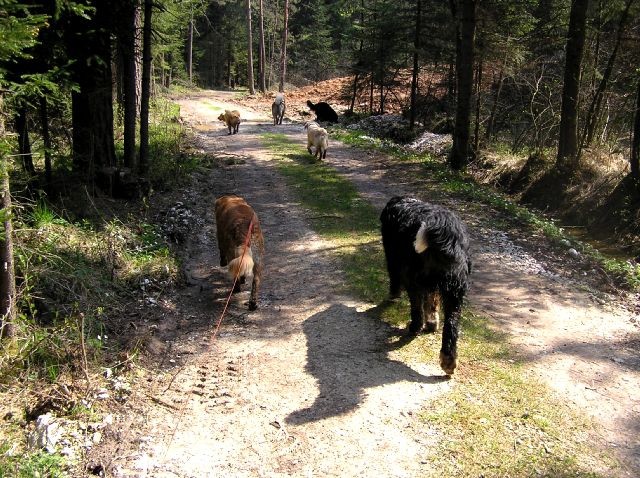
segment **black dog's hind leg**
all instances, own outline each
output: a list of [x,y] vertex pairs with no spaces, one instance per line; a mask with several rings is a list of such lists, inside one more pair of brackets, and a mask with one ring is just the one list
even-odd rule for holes
[[444,372],[449,375],[453,374],[457,364],[457,342],[459,334],[459,324],[462,307],[462,300],[463,294],[459,292],[447,291],[442,293],[442,298],[444,313],[444,320],[442,340],[442,346],[440,354],[440,365]]
[[416,335],[420,333],[424,324],[424,306],[425,294],[423,290],[415,287],[412,287],[407,289],[410,301],[411,309],[411,321],[409,325],[409,334]]
[[400,297],[402,289],[401,267],[402,261],[394,252],[395,248],[394,242],[385,236],[385,232],[383,230],[383,246],[385,254],[388,274],[390,283],[389,290],[389,299],[396,299]]
[[438,317],[440,301],[440,296],[437,289],[428,289],[424,297],[424,302],[423,304],[425,320],[425,332],[430,333],[437,331],[439,322]]

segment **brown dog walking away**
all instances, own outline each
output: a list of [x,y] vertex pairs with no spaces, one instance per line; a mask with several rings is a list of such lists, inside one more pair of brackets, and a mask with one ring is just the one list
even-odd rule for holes
[[219,115],[218,119],[223,122],[227,125],[229,131],[228,135],[235,134],[238,132],[241,121],[240,116],[240,112],[236,110],[225,110],[225,112]]
[[[257,300],[263,265],[264,243],[259,221],[256,213],[243,198],[235,195],[225,195],[215,200],[215,210],[218,245],[220,253],[220,265],[227,268],[228,273],[232,280],[238,275],[238,280],[233,292],[240,292],[240,284],[244,284],[248,276],[253,276],[249,305],[249,310],[258,309]],[[247,243],[247,236],[251,223],[251,236]]]

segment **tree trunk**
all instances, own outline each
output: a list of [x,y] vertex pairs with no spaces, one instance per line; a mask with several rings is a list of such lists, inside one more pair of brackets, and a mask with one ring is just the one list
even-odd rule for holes
[[141,32],[142,28],[141,24],[143,20],[140,16],[144,15],[140,4],[146,0],[134,0],[135,8],[134,16],[135,26],[133,33],[134,37],[134,57],[136,72],[136,106],[137,110],[136,113],[139,118],[140,113],[142,90],[142,49],[143,49]]
[[492,138],[494,134],[494,128],[498,105],[500,96],[504,82],[504,65],[500,71],[499,76],[496,94],[491,108],[491,112],[488,121],[486,131],[486,136],[488,140]]
[[27,111],[26,105],[22,104],[18,108],[15,119],[15,126],[18,136],[18,150],[23,170],[30,175],[35,175],[35,170],[29,136],[28,126]]
[[463,170],[468,163],[469,157],[471,103],[473,89],[474,53],[475,42],[476,12],[478,0],[459,0],[458,5],[454,5],[452,0],[452,11],[455,15],[457,25],[456,44],[456,74],[457,82],[456,89],[457,93],[456,116],[453,139],[453,144],[449,160],[450,166],[456,170]]
[[137,85],[136,74],[137,70],[136,61],[136,34],[137,0],[127,0],[123,6],[122,15],[122,25],[119,32],[119,43],[123,59],[123,82],[124,104],[124,147],[123,158],[124,166],[130,168],[133,172],[136,167],[136,129],[137,107]]
[[640,77],[637,84],[637,94],[633,133],[630,162],[632,178],[636,181],[636,187],[640,194]]
[[281,73],[279,87],[279,92],[284,92],[286,79],[287,55],[288,27],[289,5],[289,0],[285,0],[284,3],[283,33],[282,47],[281,50],[280,67]]
[[47,192],[51,193],[52,183],[52,170],[51,153],[52,149],[51,140],[48,122],[48,108],[46,96],[40,96],[40,113],[41,127],[44,150],[45,174],[46,188]]
[[410,116],[409,120],[411,129],[413,130],[415,126],[417,94],[418,86],[419,60],[420,39],[421,33],[421,12],[422,2],[421,0],[417,0],[416,10],[415,25],[414,47],[412,79],[411,88],[411,93]]
[[255,94],[255,87],[253,67],[253,50],[252,27],[251,0],[246,0],[247,31],[248,37],[248,43],[247,78],[248,86],[250,94]]
[[593,140],[597,127],[602,105],[602,101],[607,90],[609,81],[611,77],[619,48],[621,43],[630,8],[635,0],[628,0],[620,19],[614,47],[593,98],[585,121],[585,127],[580,146],[580,151],[584,148],[589,147]]
[[[15,336],[15,327],[14,323],[16,314],[15,304],[16,300],[16,290],[15,281],[11,211],[11,199],[9,185],[9,174],[4,145],[0,145],[0,179],[2,186],[0,202],[0,215],[3,219],[3,232],[0,236],[0,338]],[[3,103],[2,92],[0,89],[0,141],[4,141],[6,136],[2,109]]]
[[570,174],[575,168],[578,158],[577,120],[580,86],[580,78],[586,31],[586,16],[589,0],[572,0],[566,47],[566,54],[559,135],[558,149],[556,163],[556,169],[565,174]]
[[140,150],[139,171],[143,176],[147,172],[149,160],[149,107],[151,92],[151,67],[152,55],[151,51],[152,31],[152,18],[153,0],[144,0],[143,42],[142,61],[143,65],[142,72],[141,106],[140,115]]
[[104,2],[97,2],[94,23],[89,24],[78,16],[67,31],[66,42],[68,55],[77,60],[71,67],[73,81],[79,86],[72,94],[73,165],[75,171],[89,181],[94,180],[96,171],[102,167],[115,165],[115,154],[113,120],[113,98],[111,60],[111,24],[112,8]]
[[369,102],[369,114],[373,114],[373,110],[374,92],[374,75],[372,70],[370,77],[370,81]]
[[474,136],[474,146],[473,151],[474,159],[477,155],[479,150],[480,138],[480,120],[482,104],[482,97],[481,93],[483,77],[483,59],[481,54],[480,56],[477,67],[475,93],[476,97],[475,121]]
[[264,23],[263,0],[259,0],[259,20],[260,24],[259,26],[260,32],[259,47],[260,51],[259,66],[259,87],[262,93],[266,93],[266,57],[265,46]]
[[193,17],[193,13],[192,11],[188,26],[188,32],[186,57],[186,64],[189,82],[193,84],[193,32],[194,28]]

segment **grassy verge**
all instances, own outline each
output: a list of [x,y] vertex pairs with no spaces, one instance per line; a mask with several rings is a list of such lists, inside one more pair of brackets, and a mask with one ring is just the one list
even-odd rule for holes
[[[588,420],[575,414],[543,385],[527,375],[506,344],[506,337],[493,331],[488,325],[488,320],[465,309],[462,326],[463,336],[460,345],[461,366],[455,377],[455,385],[447,395],[439,397],[435,407],[426,407],[420,418],[440,439],[428,458],[430,468],[438,470],[438,476],[479,477],[518,477],[531,476],[576,477],[598,477],[601,470],[612,469],[617,465],[589,442],[590,425]],[[324,238],[336,244],[336,251],[347,277],[347,290],[364,300],[378,304],[386,297],[387,283],[383,253],[379,237],[378,212],[359,197],[353,185],[324,163],[313,161],[304,148],[290,141],[283,134],[265,134],[262,139],[279,160],[278,167],[305,207],[311,211],[310,220],[314,230]],[[401,349],[400,355],[408,360],[430,361],[439,354],[440,337],[436,334],[421,336]],[[382,307],[382,319],[394,324],[403,324],[408,320],[409,310],[407,300]]]
[[[131,363],[136,357],[135,321],[140,317],[140,311],[178,279],[179,262],[166,245],[158,227],[147,220],[147,203],[122,202],[92,197],[82,188],[75,188],[59,202],[17,203],[14,212],[14,254],[18,292],[15,338],[0,341],[0,404],[0,477],[79,476],[75,468],[86,440],[92,440],[86,429],[78,426],[79,421],[99,422],[112,399],[119,400],[127,391]],[[151,177],[156,187],[170,187],[185,178],[200,159],[182,152],[186,133],[177,121],[178,107],[160,99],[155,104],[150,135]],[[57,444],[53,454],[29,447],[26,438],[36,418],[48,412],[62,424],[62,437],[67,445]],[[110,399],[96,399],[97,390],[105,390]]]
[[412,161],[422,163],[424,170],[424,179],[438,191],[431,191],[466,199],[469,204],[481,208],[488,206],[501,213],[497,226],[504,228],[517,228],[520,232],[524,227],[532,233],[545,235],[553,244],[566,250],[568,244],[596,263],[620,286],[634,290],[640,289],[640,267],[628,261],[605,255],[586,242],[577,240],[552,221],[513,202],[506,196],[488,187],[477,184],[467,175],[453,171],[443,162],[428,155],[419,155],[408,151],[391,142],[369,137],[365,133],[357,131],[336,130],[332,132],[332,137],[351,145],[364,149],[380,150],[402,161]]

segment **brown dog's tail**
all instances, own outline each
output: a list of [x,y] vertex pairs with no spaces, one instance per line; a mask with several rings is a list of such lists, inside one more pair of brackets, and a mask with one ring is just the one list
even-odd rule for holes
[[237,277],[239,278],[248,276],[253,274],[254,263],[251,248],[248,246],[242,258],[244,247],[244,245],[235,248],[235,258],[229,262],[227,272],[232,281]]

